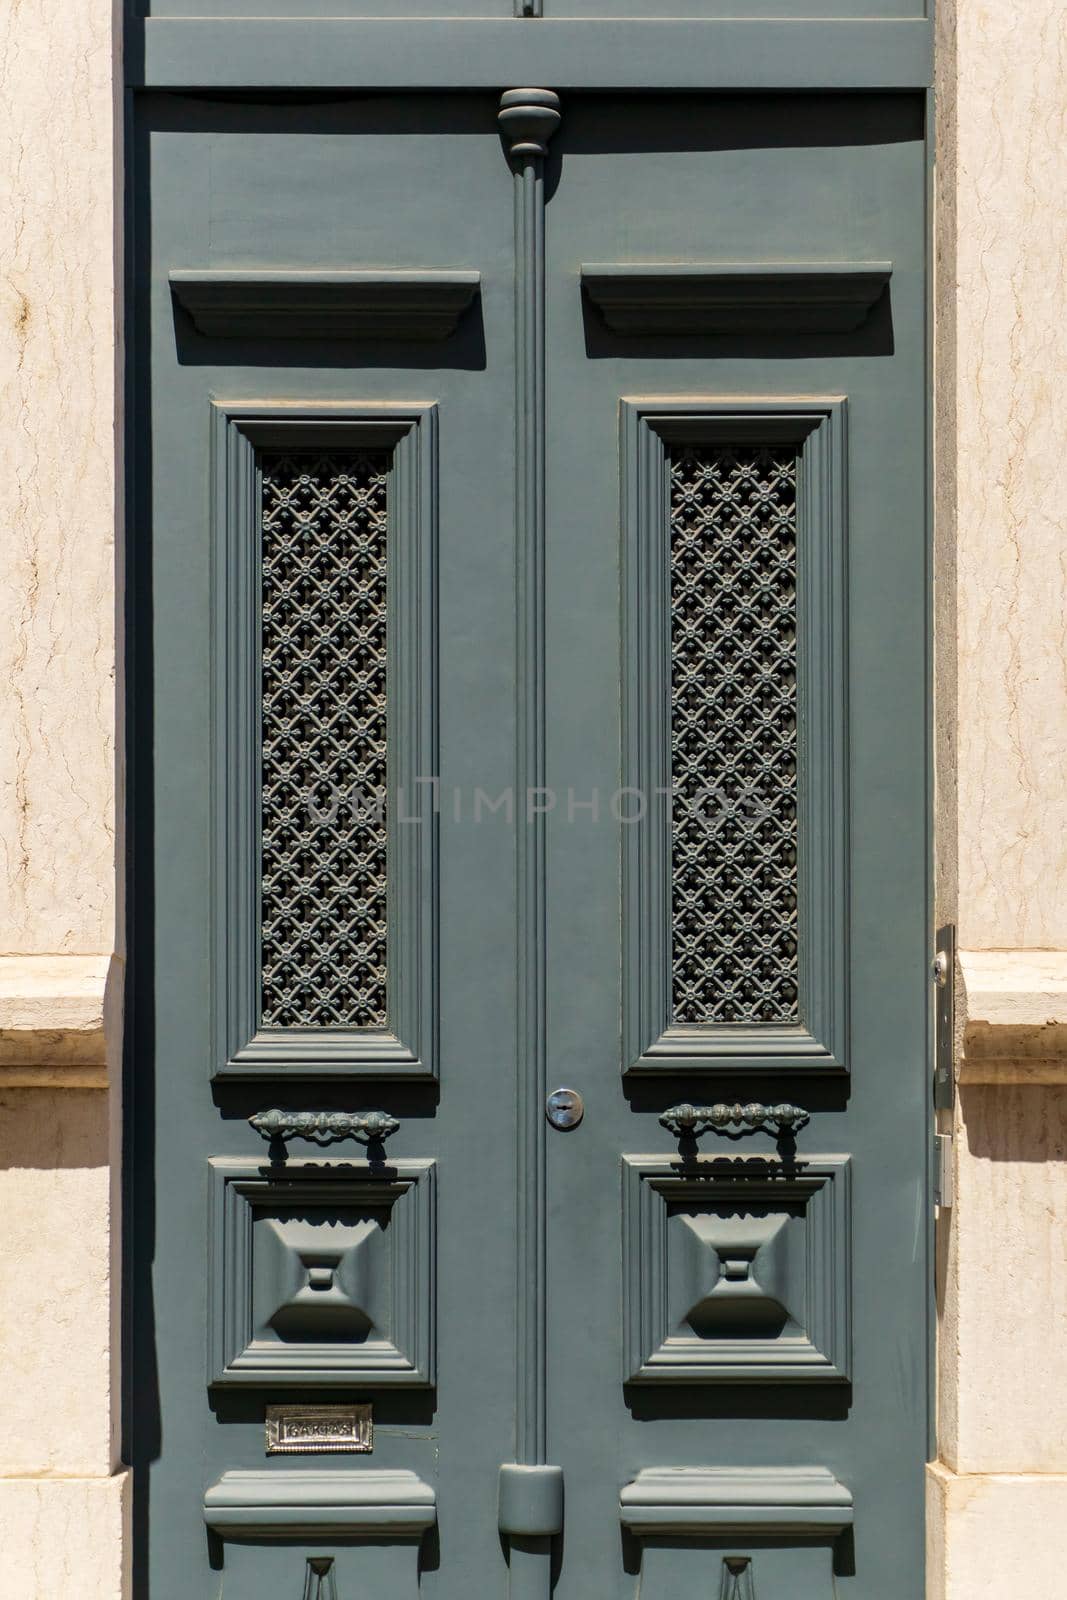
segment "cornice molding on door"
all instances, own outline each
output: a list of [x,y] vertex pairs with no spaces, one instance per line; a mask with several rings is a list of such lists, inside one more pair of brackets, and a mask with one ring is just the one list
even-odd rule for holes
[[732,1468],[647,1467],[620,1491],[620,1513],[623,1526],[636,1535],[703,1537],[747,1535],[762,1537],[839,1534],[853,1524],[853,1494],[827,1468],[814,1466]]
[[213,338],[258,338],[388,340],[439,342],[449,337],[479,292],[480,273],[469,270],[380,270],[334,271],[245,269],[210,270],[176,269],[169,273],[171,293],[201,335]]
[[710,262],[646,264],[583,264],[580,269],[582,287],[610,330],[626,335],[776,333],[853,332],[862,325],[887,287],[893,270],[889,262]]
[[0,955],[0,1087],[106,1088],[108,1016],[117,984],[111,970],[114,959],[107,955]]
[[753,1600],[757,1596],[788,1594],[829,1600],[836,1590],[833,1574],[833,1544],[853,1523],[853,1494],[823,1466],[717,1468],[673,1467],[644,1468],[621,1492],[620,1513],[623,1530],[641,1542],[641,1600],[667,1600],[688,1589],[724,1600]]
[[292,1539],[313,1537],[418,1538],[436,1523],[436,1499],[434,1489],[410,1470],[318,1469],[303,1467],[286,1471],[258,1470],[225,1472],[205,1493],[203,1510],[206,1525],[219,1536]]
[[922,90],[933,82],[933,32],[930,19],[629,18],[540,18],[534,26],[515,27],[515,18],[424,18],[316,18],[311,28],[305,18],[150,17],[129,22],[125,55],[126,80],[134,88],[309,88],[424,89],[446,84],[457,90],[494,89],[504,83],[552,83],[557,90],[773,90]]
[[959,951],[962,1045],[957,1074],[960,1084],[1053,1084],[1067,1082],[1067,951],[1026,949]]

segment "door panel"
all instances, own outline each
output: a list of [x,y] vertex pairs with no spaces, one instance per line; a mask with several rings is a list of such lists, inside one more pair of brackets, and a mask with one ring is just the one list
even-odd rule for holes
[[[853,1493],[853,1556],[838,1545],[838,1594],[896,1597],[922,1591],[922,1475],[887,1465],[922,1459],[926,1444],[924,1210],[926,905],[923,143],[912,103],[766,100],[619,103],[571,98],[553,152],[561,173],[548,208],[547,709],[549,784],[601,802],[600,814],[561,802],[549,816],[549,1056],[554,1079],[584,1094],[582,1126],[549,1144],[551,1308],[549,1439],[565,1473],[569,1538],[556,1596],[589,1594],[619,1565],[619,1487],[651,1468],[823,1467]],[[818,262],[890,262],[889,287],[857,330],[819,333],[780,325],[758,335],[613,331],[578,287],[582,263]],[[811,1113],[792,1139],[738,1119],[680,1142],[660,1121],[671,1105],[787,1101]],[[684,778],[693,748],[712,798],[696,825],[683,795],[674,810],[684,849],[671,860],[667,824],[634,769]],[[671,1010],[689,1025],[678,1055],[641,1056]],[[783,414],[835,444],[820,457],[780,432]],[[796,890],[800,964],[797,995],[784,987]],[[760,1598],[786,1592],[755,1556],[750,1577]],[[677,1562],[657,1551],[678,1586],[696,1578],[676,1534]],[[722,1562],[710,1549],[699,1583],[717,1596]],[[695,1011],[689,926],[694,900],[699,954]],[[731,1293],[751,1296],[748,1316],[722,1320]],[[625,1232],[616,1214],[621,1160]],[[782,685],[798,696],[795,729]]]
[[[141,96],[133,143],[133,521],[131,562],[130,1453],[137,1471],[136,1583],[153,1600],[324,1600],[510,1591],[515,1600],[693,1592],[730,1600],[919,1600],[926,1431],[927,859],[925,140],[916,97],[582,96],[523,90],[498,128],[496,96],[428,94],[285,102]],[[545,1122],[537,1074],[581,1094],[585,1116]]]
[[[512,190],[496,132],[496,97],[285,106],[166,100],[142,102],[132,180],[152,199],[139,210],[136,338],[138,473],[130,608],[136,680],[130,1085],[135,1134],[131,1204],[132,1454],[139,1476],[136,1552],[141,1590],[155,1596],[289,1596],[352,1591],[343,1549],[331,1576],[307,1567],[316,1542],[289,1547],[319,1490],[300,1471],[334,1469],[343,1505],[318,1507],[319,1528],[372,1530],[357,1571],[400,1594],[433,1559],[435,1518],[445,1532],[438,1581],[468,1592],[501,1562],[494,1489],[499,1463],[512,1455],[514,1284],[512,1047],[515,981],[514,833],[503,813],[434,812],[427,777],[458,788],[473,771],[493,798],[515,781]],[[483,279],[451,335],[387,326],[377,305],[372,338],[307,337],[308,296],[253,303],[219,332],[202,334],[168,282],[175,270],[240,273],[248,269],[475,269]],[[373,1406],[373,1454],[265,1457],[265,1407],[357,1402]],[[400,1124],[387,1140],[332,1139],[333,1127],[311,1120],[302,1136],[264,1138],[246,1119],[270,1112],[385,1112]],[[383,749],[392,788],[383,829],[352,789],[377,789]],[[345,1488],[344,1472],[365,1465],[387,1480]],[[441,1317],[441,1290],[477,1311]],[[255,1544],[230,1543],[235,1517]],[[430,1075],[446,1066],[447,1099]]]

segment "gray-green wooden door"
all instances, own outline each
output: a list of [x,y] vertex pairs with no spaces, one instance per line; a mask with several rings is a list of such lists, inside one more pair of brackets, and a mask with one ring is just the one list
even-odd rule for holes
[[[917,96],[591,96],[487,94],[260,101],[141,95],[132,132],[130,880],[128,1438],[136,1468],[136,1591],[158,1600],[466,1600],[470,1593],[736,1600],[917,1600],[922,1592],[922,1470],[927,1436],[928,863],[924,136]],[[559,1087],[581,1095],[585,1117],[567,1130],[547,1121],[544,1096]],[[322,1449],[356,1429],[351,1407],[370,1407],[371,1452]]]

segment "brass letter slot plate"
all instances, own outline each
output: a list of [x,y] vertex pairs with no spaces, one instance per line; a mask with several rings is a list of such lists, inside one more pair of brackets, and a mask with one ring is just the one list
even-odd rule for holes
[[372,1412],[369,1404],[355,1405],[297,1405],[287,1406],[267,1405],[266,1410],[266,1453],[370,1453],[373,1448]]

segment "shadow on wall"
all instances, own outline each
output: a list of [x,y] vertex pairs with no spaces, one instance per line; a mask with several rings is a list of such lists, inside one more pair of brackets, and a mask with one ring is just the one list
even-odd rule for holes
[[963,1157],[994,1162],[1047,1164],[1067,1161],[1067,1084],[961,1084],[959,1091],[960,1115],[965,1141]]
[[108,1093],[100,1089],[64,1089],[27,1087],[0,1089],[0,1173],[31,1169],[42,1170],[107,1168],[109,1161],[108,1124]]

